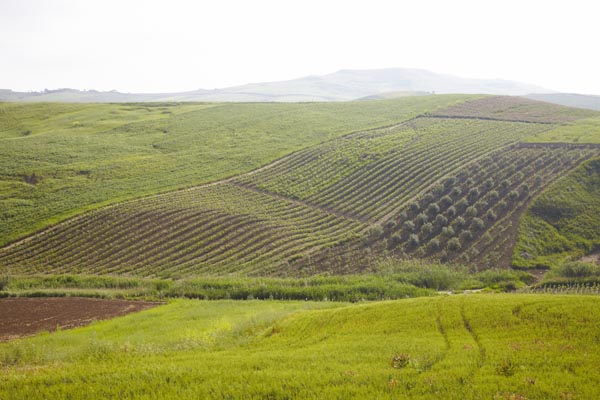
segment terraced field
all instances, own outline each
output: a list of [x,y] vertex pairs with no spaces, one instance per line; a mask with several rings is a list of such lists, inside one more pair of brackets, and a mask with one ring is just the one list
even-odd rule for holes
[[534,196],[553,181],[585,160],[600,154],[596,146],[518,144],[532,137],[556,128],[557,124],[590,116],[590,111],[577,111],[516,98],[487,97],[418,116],[394,126],[355,133],[295,153],[257,171],[214,184],[123,203],[82,215],[0,251],[0,270],[8,274],[47,273],[132,274],[145,276],[178,277],[204,273],[219,274],[237,272],[252,274],[310,273],[326,270],[350,272],[365,268],[371,258],[386,254],[475,263],[481,267],[509,263],[518,218]]

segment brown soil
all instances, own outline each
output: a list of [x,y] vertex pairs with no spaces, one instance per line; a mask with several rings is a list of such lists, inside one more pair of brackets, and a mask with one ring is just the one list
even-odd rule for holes
[[68,329],[87,325],[94,321],[112,318],[148,309],[156,306],[160,303],[154,303],[137,301],[90,299],[86,298],[66,297],[64,298],[13,298],[0,300],[0,342],[31,335],[43,331],[54,331],[58,329]]
[[600,252],[596,252],[585,256],[580,259],[580,261],[585,262],[591,263],[600,264]]

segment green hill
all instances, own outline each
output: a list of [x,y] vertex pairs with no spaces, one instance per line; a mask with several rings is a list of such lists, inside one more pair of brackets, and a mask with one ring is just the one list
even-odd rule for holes
[[[89,188],[78,206],[60,201],[67,198],[64,191],[48,192],[57,195],[56,203],[74,213],[95,204],[86,196],[104,196],[106,201],[228,176],[255,168],[285,151],[298,150],[266,167],[210,185],[124,202],[73,218],[0,252],[0,265],[6,273],[56,273],[123,274],[169,277],[240,272],[257,275],[300,275],[327,272],[345,273],[371,270],[382,257],[404,258],[412,257],[464,263],[485,267],[510,266],[520,217],[540,192],[583,162],[600,155],[600,148],[592,144],[540,143],[549,132],[577,129],[578,123],[592,124],[597,113],[511,97],[464,97],[428,96],[379,101],[332,104],[246,105],[197,105],[204,108],[163,119],[125,125],[109,132],[125,140],[141,140],[150,153],[147,163],[131,150],[123,167],[127,180],[118,175],[97,185],[98,179],[77,187],[77,193]],[[50,221],[33,213],[20,218],[26,226]],[[50,209],[46,219],[58,214]],[[379,124],[387,127],[364,130]],[[36,136],[50,140],[51,134]],[[312,134],[299,137],[299,131]],[[37,188],[40,184],[22,183]],[[35,180],[47,178],[36,174]]]
[[201,184],[237,175],[260,167],[290,153],[355,131],[397,124],[415,116],[469,98],[464,96],[432,96],[425,98],[410,98],[370,102],[287,104],[180,104],[173,103],[131,104],[22,104],[0,103],[0,246],[83,211],[124,200]]
[[0,344],[2,375],[0,382],[0,399],[65,398],[89,399],[106,398],[143,398],[184,399],[210,398],[395,399],[566,399],[594,399],[600,384],[598,326],[600,298],[590,296],[504,295],[458,295],[347,306],[343,304],[275,301],[219,302],[177,301],[164,306],[111,321],[100,322],[87,327]]

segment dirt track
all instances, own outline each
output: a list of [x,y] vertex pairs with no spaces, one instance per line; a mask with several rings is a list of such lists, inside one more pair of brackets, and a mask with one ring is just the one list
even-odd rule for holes
[[54,331],[58,328],[67,329],[86,325],[96,320],[107,319],[155,307],[159,303],[119,300],[110,300],[67,297],[63,298],[13,298],[0,300],[0,342],[34,334],[41,331]]

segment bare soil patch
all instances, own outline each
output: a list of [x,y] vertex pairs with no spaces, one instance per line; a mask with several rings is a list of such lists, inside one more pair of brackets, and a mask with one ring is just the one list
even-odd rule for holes
[[151,308],[161,304],[138,301],[94,299],[71,297],[63,298],[13,298],[0,300],[0,342],[31,335],[43,331],[54,331],[58,329],[68,329],[87,325],[94,321],[108,319]]
[[581,261],[584,262],[599,264],[600,264],[600,252],[594,252],[596,253],[589,254],[581,258]]

